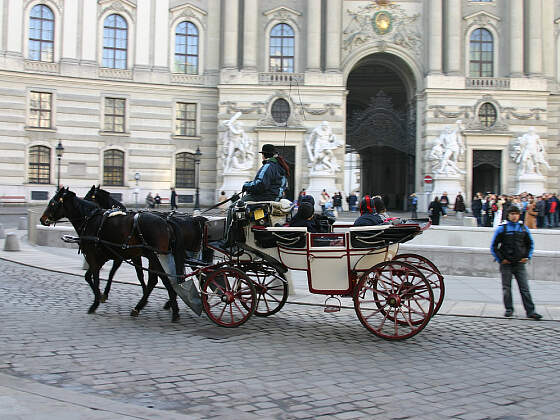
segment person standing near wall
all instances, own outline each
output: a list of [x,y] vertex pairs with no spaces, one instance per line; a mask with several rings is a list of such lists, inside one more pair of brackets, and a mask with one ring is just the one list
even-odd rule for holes
[[500,265],[502,283],[503,299],[505,307],[505,317],[512,317],[514,310],[511,289],[512,276],[515,276],[527,317],[536,320],[542,319],[542,315],[535,312],[535,307],[528,286],[528,279],[526,265],[532,256],[534,248],[534,243],[528,228],[520,221],[520,209],[515,205],[510,206],[506,217],[507,221],[499,225],[494,234],[491,245],[490,250],[495,259]]
[[416,219],[418,216],[417,217],[417,212],[418,198],[417,198],[415,193],[411,193],[413,194],[410,194],[410,199],[411,213],[411,217],[412,219]]
[[177,195],[175,189],[176,188],[171,187],[171,193],[170,202],[171,210],[174,210],[178,208],[177,203],[176,205]]
[[431,220],[433,225],[439,225],[440,217],[440,215],[443,215],[443,209],[438,197],[436,196],[432,202],[430,204],[428,208],[428,214]]
[[448,192],[444,192],[439,200],[439,201],[441,208],[443,217],[446,217],[447,215],[447,210],[449,203],[449,199],[447,193]]
[[456,216],[457,219],[462,222],[463,221],[464,215],[466,209],[463,197],[461,193],[460,191],[455,198],[454,208]]
[[482,195],[479,191],[473,198],[471,205],[471,207],[473,214],[477,221],[477,226],[480,227],[482,226]]

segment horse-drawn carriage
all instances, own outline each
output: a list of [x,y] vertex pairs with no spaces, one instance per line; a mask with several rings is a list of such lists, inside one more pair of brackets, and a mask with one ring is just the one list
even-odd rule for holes
[[[399,244],[412,239],[430,226],[429,219],[415,219],[387,225],[360,227],[325,223],[323,233],[310,233],[305,228],[284,226],[289,209],[276,202],[238,203],[231,207],[228,217],[207,217],[197,235],[192,234],[199,222],[170,213],[165,216],[146,213],[125,213],[118,219],[100,213],[67,189],[61,189],[50,202],[41,219],[42,224],[49,224],[65,216],[70,220],[79,234],[78,241],[90,266],[86,276],[96,298],[89,312],[94,312],[102,298],[99,289],[99,269],[108,260],[121,261],[142,256],[149,259],[149,279],[141,300],[131,314],[138,315],[160,275],[168,291],[174,320],[179,319],[175,298],[177,294],[198,314],[204,309],[210,319],[222,327],[238,327],[253,315],[268,316],[280,311],[288,297],[288,270],[306,272],[309,292],[327,296],[324,307],[326,312],[335,312],[341,308],[340,298],[351,298],[358,318],[369,331],[383,339],[398,340],[412,337],[421,331],[441,306],[444,296],[443,277],[435,265],[425,258],[414,254],[398,254]],[[188,250],[204,251],[206,258],[183,258]],[[155,227],[148,231],[148,222]],[[215,253],[208,259],[210,249]]]

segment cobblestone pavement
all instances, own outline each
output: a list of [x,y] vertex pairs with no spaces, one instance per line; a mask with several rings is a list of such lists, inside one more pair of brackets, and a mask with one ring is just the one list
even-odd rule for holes
[[71,390],[146,407],[180,412],[200,418],[263,419],[335,418],[426,419],[442,418],[485,419],[558,418],[560,379],[557,356],[560,345],[560,322],[436,316],[422,333],[404,342],[386,342],[365,331],[351,309],[328,315],[315,306],[289,304],[279,313],[269,318],[253,318],[238,329],[226,329],[215,326],[204,316],[197,318],[181,304],[182,319],[172,325],[169,312],[161,309],[166,299],[165,291],[156,289],[148,305],[137,319],[128,314],[140,295],[140,288],[131,285],[113,284],[110,298],[93,316],[86,313],[92,299],[91,292],[83,279],[71,275],[52,273],[0,260],[0,372]]

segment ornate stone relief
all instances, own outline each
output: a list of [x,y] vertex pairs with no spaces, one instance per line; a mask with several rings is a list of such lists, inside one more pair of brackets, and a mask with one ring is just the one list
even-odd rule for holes
[[267,17],[269,22],[274,21],[278,21],[282,23],[287,23],[296,27],[300,30],[300,26],[298,23],[298,19],[301,15],[301,13],[293,9],[286,7],[282,6],[267,11],[262,14]]
[[492,14],[485,11],[481,11],[474,14],[467,16],[463,18],[466,22],[465,29],[465,35],[473,26],[484,27],[491,27],[497,31],[498,31],[501,20],[500,18]]
[[[283,91],[277,91],[265,101],[261,103],[264,105],[265,116],[257,122],[256,127],[280,127],[301,128],[303,127],[301,115],[301,107],[296,106],[288,95]],[[290,114],[287,121],[284,123],[279,123],[274,120],[271,113],[272,104],[278,99],[284,99],[290,104]]]
[[205,30],[207,26],[206,17],[207,19],[207,12],[193,5],[189,4],[184,5],[178,6],[170,10],[171,16],[171,21],[173,22],[178,19],[194,20],[201,24]]
[[340,104],[331,103],[327,103],[321,108],[312,108],[307,104],[302,104],[298,105],[299,111],[300,113],[303,112],[316,116],[321,115],[328,113],[332,116],[336,114],[336,109],[340,108]]
[[249,114],[255,112],[258,114],[263,114],[266,103],[264,102],[253,102],[250,107],[241,107],[237,105],[237,102],[229,101],[223,101],[219,103],[221,106],[225,106],[226,108],[224,112],[230,114],[240,112],[244,114]]
[[406,10],[397,4],[380,5],[372,3],[355,10],[347,10],[350,20],[343,33],[344,39],[343,48],[347,54],[356,48],[367,42],[376,42],[382,51],[389,45],[393,44],[407,49],[417,56],[422,53],[422,38],[420,26],[420,14],[409,15]]
[[99,4],[98,12],[98,16],[102,16],[104,14],[108,11],[113,11],[119,13],[127,13],[130,17],[135,18],[136,12],[136,5],[128,0],[98,0],[98,6]]
[[[63,0],[49,0],[49,1],[44,3],[48,6],[54,5],[57,8],[58,12],[62,14],[63,10]],[[28,5],[35,0],[27,0],[24,4],[24,10],[26,10]]]

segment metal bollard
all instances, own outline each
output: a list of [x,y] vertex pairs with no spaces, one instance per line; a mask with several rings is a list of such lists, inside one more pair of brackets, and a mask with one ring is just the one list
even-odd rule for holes
[[0,224],[0,239],[5,239],[6,235],[2,224]]
[[18,223],[18,230],[27,230],[27,218],[25,217],[20,217]]
[[20,247],[19,240],[18,236],[14,233],[10,233],[6,235],[6,237],[4,245],[4,251],[20,251]]

